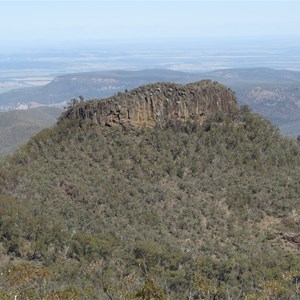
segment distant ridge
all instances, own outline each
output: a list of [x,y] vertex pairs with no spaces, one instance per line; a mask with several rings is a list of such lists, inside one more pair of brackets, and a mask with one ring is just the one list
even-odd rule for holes
[[53,126],[56,122],[56,118],[60,115],[61,111],[60,109],[52,107],[40,107],[36,108],[27,110],[20,110],[5,112],[0,112],[0,158],[5,155],[13,153],[20,145],[24,144],[34,135],[45,128]]
[[23,88],[10,91],[0,95],[0,105],[16,105],[19,103],[27,103],[36,102],[44,104],[49,104],[60,103],[82,95],[86,99],[109,97],[118,92],[128,89],[132,89],[142,85],[158,82],[164,82],[169,81],[177,83],[187,83],[201,79],[198,74],[188,73],[177,71],[161,69],[147,69],[149,70],[130,71],[118,70],[95,72],[88,72],[67,74],[56,77],[48,84],[44,86],[38,87]]

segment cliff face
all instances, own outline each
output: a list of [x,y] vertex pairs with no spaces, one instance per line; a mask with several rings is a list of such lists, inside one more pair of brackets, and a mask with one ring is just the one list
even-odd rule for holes
[[81,124],[85,122],[96,124],[100,126],[107,126],[120,125],[126,128],[131,126],[135,127],[144,126],[152,127],[156,126],[163,127],[169,125],[188,122],[193,123],[202,124],[207,117],[218,112],[229,113],[237,109],[237,101],[233,92],[221,84],[207,80],[202,81],[190,84],[184,86],[170,83],[158,83],[145,86],[105,99],[78,103],[65,111],[60,120],[66,119],[77,120]]

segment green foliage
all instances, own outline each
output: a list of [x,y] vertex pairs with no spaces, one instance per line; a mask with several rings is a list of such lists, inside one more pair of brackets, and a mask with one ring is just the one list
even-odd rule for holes
[[[28,299],[72,299],[186,299],[269,299],[297,299],[299,295],[299,275],[300,269],[297,236],[299,230],[300,149],[296,142],[281,137],[276,128],[259,116],[252,114],[246,107],[230,116],[220,114],[211,118],[201,127],[179,126],[175,129],[143,128],[125,132],[117,128],[76,127],[74,123],[66,121],[51,129],[42,131],[12,157],[2,163],[0,170],[0,252],[8,261],[0,266],[4,272],[0,282],[9,282],[11,276],[4,271],[20,262],[26,264],[28,281],[22,287]],[[4,299],[19,290],[18,285],[4,284],[1,290]],[[48,275],[35,277],[39,269],[46,270]],[[44,276],[47,280],[40,289]]]
[[159,286],[155,285],[153,281],[152,280],[148,280],[140,291],[136,294],[136,298],[138,299],[145,300],[167,300],[167,298],[163,291]]

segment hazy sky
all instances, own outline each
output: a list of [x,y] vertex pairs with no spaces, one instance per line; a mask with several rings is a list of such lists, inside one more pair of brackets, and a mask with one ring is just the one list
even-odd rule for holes
[[199,37],[216,36],[226,37],[231,36],[291,36],[296,35],[300,36],[299,32],[300,24],[300,1],[254,1],[249,0],[229,1],[204,1],[200,0],[188,1],[157,0],[115,1],[87,1],[71,1],[47,1],[43,0],[29,1],[6,1],[0,0],[0,41],[41,40],[51,41],[56,40],[116,39],[161,38]]

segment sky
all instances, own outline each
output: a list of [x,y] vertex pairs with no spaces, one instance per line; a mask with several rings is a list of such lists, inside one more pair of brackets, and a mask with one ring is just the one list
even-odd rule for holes
[[28,1],[0,0],[0,42],[11,41],[36,41],[41,40],[48,41],[113,40],[125,40],[179,38],[224,37],[265,37],[288,36],[299,36],[300,20],[299,16],[300,8],[300,1],[242,0],[237,1],[215,0],[208,1],[200,0],[188,1],[156,0],[116,1],[112,0],[108,1],[102,0],[94,1],[84,0],[48,1],[44,0]]

